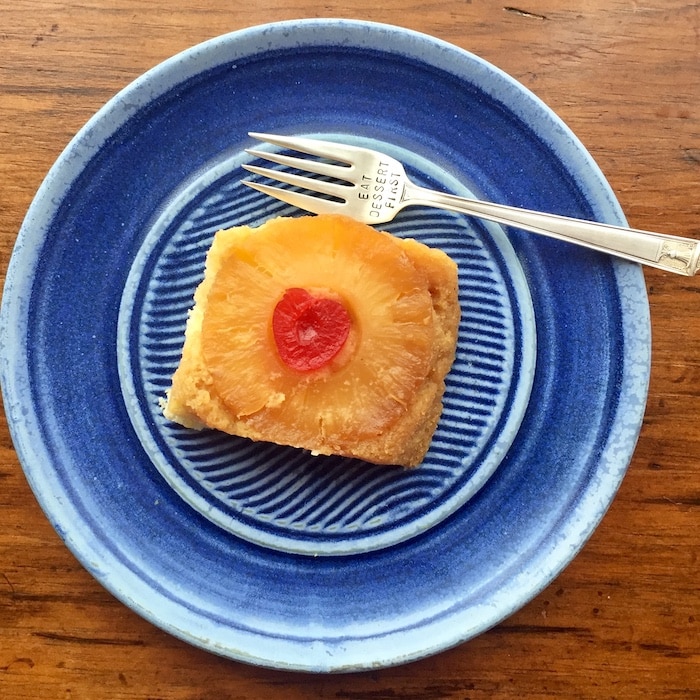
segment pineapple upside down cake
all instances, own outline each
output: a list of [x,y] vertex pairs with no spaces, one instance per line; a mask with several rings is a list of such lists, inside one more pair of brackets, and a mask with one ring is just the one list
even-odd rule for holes
[[416,466],[424,459],[442,411],[444,380],[454,360],[459,319],[456,264],[443,252],[411,239],[398,238],[341,215],[323,215],[272,219],[258,228],[244,226],[218,231],[208,253],[203,280],[197,289],[187,322],[182,357],[163,405],[166,418],[193,429],[212,428],[243,437],[306,449],[316,454],[348,456],[379,464]]

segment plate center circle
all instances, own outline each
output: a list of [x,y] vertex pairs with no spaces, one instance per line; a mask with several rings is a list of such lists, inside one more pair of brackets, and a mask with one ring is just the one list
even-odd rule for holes
[[[444,249],[458,264],[461,317],[456,360],[447,378],[443,413],[424,464],[413,470],[384,467],[338,457],[315,457],[306,451],[229,436],[216,431],[193,431],[165,420],[159,406],[180,359],[186,321],[195,288],[202,279],[206,254],[216,230],[237,225],[257,226],[273,216],[299,215],[298,210],[242,186],[244,153],[225,154],[176,191],[154,219],[133,264],[121,301],[118,335],[118,357],[122,393],[136,432],[155,468],[187,503],[228,532],[260,545],[284,551],[312,555],[349,555],[384,548],[424,532],[467,503],[497,468],[518,431],[528,400],[534,374],[536,337],[532,303],[522,269],[501,227],[479,223],[453,213],[412,207],[382,229]],[[465,186],[419,157],[385,143],[373,143],[364,138],[362,145],[382,150],[404,162],[413,180],[425,186],[439,186],[465,196],[472,195]],[[322,135],[335,140],[351,140],[341,135]]]

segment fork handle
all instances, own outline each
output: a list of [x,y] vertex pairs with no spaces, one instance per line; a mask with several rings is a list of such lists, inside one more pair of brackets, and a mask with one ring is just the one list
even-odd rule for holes
[[420,204],[468,214],[488,220],[566,241],[573,242],[598,251],[686,276],[694,276],[700,267],[700,241],[671,235],[605,224],[456,196],[408,184],[403,198],[406,205]]

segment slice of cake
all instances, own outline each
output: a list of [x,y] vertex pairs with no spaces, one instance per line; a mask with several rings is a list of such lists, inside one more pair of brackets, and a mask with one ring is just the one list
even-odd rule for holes
[[416,466],[423,460],[441,413],[444,379],[454,359],[459,317],[456,264],[444,253],[410,239],[400,239],[343,216],[323,215],[272,219],[259,228],[238,227],[218,232],[208,253],[204,278],[196,291],[187,324],[182,358],[163,406],[166,418],[192,428],[215,428],[234,435],[307,449],[317,454],[342,455],[381,464]]

